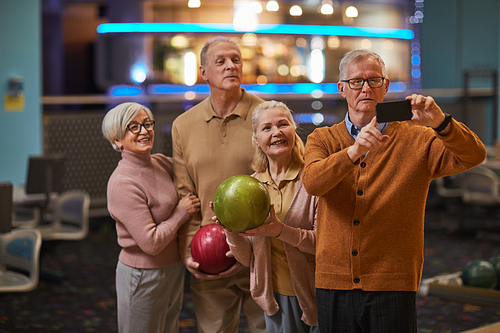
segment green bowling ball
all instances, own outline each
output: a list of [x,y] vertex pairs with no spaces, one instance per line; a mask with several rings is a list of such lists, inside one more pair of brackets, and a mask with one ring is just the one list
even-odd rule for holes
[[497,274],[497,283],[495,287],[495,289],[500,290],[500,254],[491,258],[489,261],[493,266],[494,267]]
[[267,188],[257,179],[247,175],[237,175],[228,178],[220,184],[215,193],[213,204],[214,211],[218,219],[223,226],[233,231],[242,232],[259,226],[264,223],[269,213],[270,205],[270,198]]
[[491,289],[495,287],[497,283],[497,274],[494,267],[490,262],[483,260],[471,260],[462,271],[462,277],[463,285],[468,286],[476,287],[485,288]]

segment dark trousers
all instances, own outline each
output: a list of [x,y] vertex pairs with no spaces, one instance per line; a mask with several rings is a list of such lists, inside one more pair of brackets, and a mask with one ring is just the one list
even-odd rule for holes
[[416,293],[404,291],[388,292],[371,292],[360,290],[338,290],[316,289],[319,325],[321,333],[338,333],[342,332],[355,333],[378,333],[417,333]]

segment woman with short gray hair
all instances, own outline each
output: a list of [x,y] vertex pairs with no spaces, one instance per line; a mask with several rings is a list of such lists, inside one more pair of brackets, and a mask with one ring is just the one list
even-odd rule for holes
[[122,103],[109,111],[103,119],[102,131],[115,150],[120,151],[122,157],[109,180],[107,191],[108,211],[116,223],[118,242],[122,248],[116,270],[116,279],[118,327],[120,333],[153,332],[164,333],[177,332],[179,315],[182,305],[185,268],[180,260],[177,239],[177,232],[180,226],[199,210],[200,202],[196,196],[189,194],[179,200],[177,193],[172,181],[172,158],[159,154],[151,154],[155,133],[155,123],[152,112],[145,106],[135,103]]

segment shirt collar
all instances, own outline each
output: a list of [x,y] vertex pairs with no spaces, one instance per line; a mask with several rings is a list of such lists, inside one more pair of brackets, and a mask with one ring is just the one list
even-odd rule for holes
[[[282,180],[283,181],[293,181],[299,177],[302,166],[302,165],[294,160],[289,167],[285,176]],[[259,174],[257,178],[258,178],[258,180],[265,184],[273,184],[273,181],[269,172],[269,169],[266,169],[266,171]]]
[[[245,120],[250,111],[250,107],[251,105],[250,100],[250,96],[244,88],[240,88],[243,93],[239,103],[238,104],[231,114],[239,117]],[[207,123],[214,118],[222,118],[214,111],[211,101],[211,96],[206,100],[209,104],[208,107],[203,109],[205,114],[204,113],[204,118]]]
[[[347,112],[344,120],[348,131],[352,137],[356,140],[358,134],[361,129],[361,128],[351,122],[349,116],[349,112]],[[379,123],[376,127],[382,134],[389,124],[389,122],[382,122],[384,123]]]

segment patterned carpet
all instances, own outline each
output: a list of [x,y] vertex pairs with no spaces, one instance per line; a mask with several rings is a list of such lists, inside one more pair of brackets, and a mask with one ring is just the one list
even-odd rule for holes
[[[58,242],[48,243],[43,246],[42,266],[45,272],[52,270],[63,272],[64,278],[60,281],[51,280],[45,275],[36,290],[28,293],[10,293],[0,294],[0,332],[66,333],[95,332],[117,332],[116,315],[116,302],[114,286],[114,272],[119,249],[113,222],[109,219],[92,219],[90,236],[82,242]],[[438,203],[434,203],[428,207],[426,225],[424,278],[460,271],[470,259],[487,259],[500,253],[500,241],[475,238],[476,232],[469,226],[481,226],[458,210],[451,214],[449,206],[444,207]],[[455,302],[440,298],[419,296],[417,300],[418,318],[418,333],[444,333],[461,332],[500,321],[500,309]],[[186,283],[184,304],[179,323],[180,333],[195,332],[196,328],[193,306],[189,292],[189,283]],[[249,332],[244,316],[241,318],[239,332]],[[483,224],[487,222],[484,216],[474,211],[473,217],[480,217]],[[457,215],[462,220],[458,233],[455,219]],[[488,217],[494,217],[497,222],[498,211],[488,212]]]

